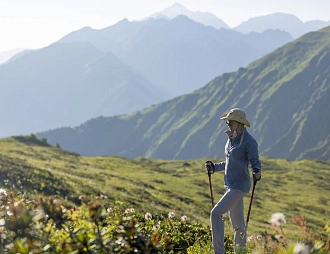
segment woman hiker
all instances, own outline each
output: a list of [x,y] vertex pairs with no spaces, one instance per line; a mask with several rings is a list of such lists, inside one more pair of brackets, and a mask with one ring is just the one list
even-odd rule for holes
[[251,185],[250,175],[248,165],[250,162],[252,168],[254,181],[259,181],[261,178],[261,164],[259,160],[258,145],[255,139],[247,132],[246,127],[250,127],[250,124],[246,118],[245,112],[238,108],[232,108],[229,112],[222,115],[220,119],[226,120],[229,130],[226,131],[228,138],[225,148],[225,152],[226,160],[219,163],[214,163],[208,160],[205,164],[206,169],[214,172],[224,170],[224,185],[226,188],[226,192],[211,211],[210,218],[212,233],[212,241],[215,254],[225,254],[224,243],[224,222],[221,216],[228,211],[230,220],[235,232],[234,235],[235,253],[241,253],[245,251],[245,239],[244,210],[243,197],[249,192]]

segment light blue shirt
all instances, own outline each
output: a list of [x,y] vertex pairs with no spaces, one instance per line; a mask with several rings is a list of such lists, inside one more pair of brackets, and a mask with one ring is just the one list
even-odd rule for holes
[[[236,134],[238,135],[233,139],[228,139],[225,147],[225,151],[226,161],[214,164],[215,168],[215,171],[221,171],[225,170],[224,179],[224,185],[225,187],[243,191],[248,193],[251,187],[251,182],[250,175],[248,167],[250,163],[254,173],[261,172],[261,164],[259,158],[258,149],[258,145],[255,139],[245,130]],[[244,135],[242,142],[241,139],[243,132]]]

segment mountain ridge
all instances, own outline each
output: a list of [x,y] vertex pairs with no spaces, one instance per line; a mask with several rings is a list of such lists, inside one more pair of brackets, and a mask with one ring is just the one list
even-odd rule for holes
[[[260,154],[273,157],[279,157],[292,160],[305,157],[310,149],[315,152],[318,142],[323,142],[324,138],[321,126],[315,134],[314,131],[314,118],[305,118],[306,114],[316,118],[318,114],[313,111],[330,108],[325,105],[330,88],[328,83],[330,70],[330,56],[329,43],[330,27],[315,32],[309,33],[292,42],[287,44],[236,72],[226,73],[214,79],[205,86],[194,92],[165,102],[135,113],[116,117],[93,119],[75,128],[64,129],[71,134],[60,137],[61,130],[56,130],[36,134],[41,137],[45,137],[51,143],[58,142],[66,149],[87,155],[118,155],[133,158],[140,156],[165,159],[183,159],[207,157],[216,157],[219,153],[219,144],[225,144],[226,137],[223,133],[227,127],[220,121],[219,116],[231,107],[239,107],[245,110],[248,118],[252,124],[249,130],[258,140],[260,148]],[[319,155],[313,158],[329,161],[330,157],[325,144],[318,146]],[[87,146],[93,140],[103,140],[93,152],[86,152]],[[310,136],[310,132],[314,134],[314,142],[303,141]],[[325,118],[323,123],[327,126],[329,119]],[[75,138],[79,132],[80,141]],[[71,136],[75,142],[69,142]],[[100,130],[96,132],[95,125]],[[277,141],[283,142],[277,146]]]
[[183,15],[189,18],[206,26],[211,26],[217,29],[225,28],[226,29],[230,29],[230,27],[222,20],[217,17],[213,14],[209,12],[191,11],[189,10],[181,4],[177,3],[174,3],[173,5],[165,9],[160,12],[154,14],[147,18],[163,19],[162,18],[172,19],[177,17],[178,16]]
[[[163,10],[143,19],[144,20],[152,18],[159,19],[172,19],[180,15],[184,15],[195,21],[207,26],[211,26],[217,29],[231,29],[243,32],[243,33],[258,32],[262,32],[269,29],[278,29],[283,30],[291,34],[295,38],[297,38],[303,34],[311,31],[315,31],[327,26],[330,25],[330,20],[326,21],[322,20],[312,20],[304,22],[295,17],[294,23],[298,26],[292,27],[287,24],[293,25],[287,20],[283,22],[283,18],[291,16],[294,14],[277,12],[265,15],[254,17],[247,20],[241,22],[239,25],[230,27],[220,18],[215,16],[213,13],[207,12],[193,11],[189,10],[181,4],[177,3],[172,4],[174,5],[168,7]],[[268,19],[275,15],[279,17],[273,21],[275,23],[286,24],[286,26],[278,27],[273,24],[269,27],[265,28],[263,23],[268,23],[267,20]],[[16,53],[9,53],[8,51],[0,52],[0,64],[3,63]],[[254,24],[256,20],[260,21],[259,25]],[[127,18],[122,19],[128,21]],[[257,29],[252,29],[253,26]]]
[[0,137],[38,132],[64,126],[75,126],[85,121],[102,115],[111,116],[130,113],[195,90],[225,71],[234,70],[244,65],[292,39],[289,34],[282,32],[269,32],[262,34],[243,35],[238,32],[226,30],[219,31],[211,27],[208,27],[182,16],[172,20],[151,20],[140,22],[121,21],[117,25],[98,30],[86,27],[65,36],[58,41],[42,49],[27,51],[0,66],[0,88],[2,93],[0,97],[0,118],[6,121],[6,125],[0,126]]
[[[159,87],[168,87],[169,91],[176,91],[171,97],[190,92],[199,88],[213,78],[224,72],[233,71],[245,65],[287,42],[291,41],[292,37],[288,33],[277,31],[269,31],[259,34],[242,35],[241,33],[231,30],[217,30],[212,27],[207,27],[184,16],[180,15],[171,20],[147,20],[139,22],[131,22],[123,20],[112,26],[93,32],[100,34],[101,39],[107,41],[107,48],[100,46],[100,50],[111,52]],[[69,42],[75,42],[81,40],[84,35],[84,31],[77,31],[73,34],[69,34],[56,43]],[[97,47],[101,44],[94,39],[99,36],[90,36],[85,40]],[[208,64],[201,69],[201,64]]]
[[276,29],[288,32],[291,35],[296,39],[304,34],[312,31],[316,31],[330,25],[330,21],[319,21],[321,20],[303,22],[298,18],[292,14],[282,13],[278,12],[262,16],[251,18],[243,22],[239,25],[231,29],[244,33],[257,32],[261,32],[265,31],[269,29]]
[[303,22],[298,18],[292,14],[287,13],[277,12],[265,15],[250,18],[240,23],[239,25],[231,27],[225,23],[222,19],[217,17],[211,13],[207,12],[194,12],[187,9],[182,5],[176,3],[171,6],[151,16],[153,18],[163,18],[172,19],[180,15],[184,15],[195,21],[207,26],[211,26],[217,29],[228,29],[238,31],[245,34],[252,32],[256,32],[261,33],[269,29],[280,30],[288,32],[292,37],[296,39],[304,34],[312,31],[316,31],[330,25],[330,20],[326,21],[320,20],[314,20]]
[[[54,126],[74,126],[93,117],[103,114],[117,115],[129,112],[146,107],[165,99],[165,92],[157,88],[118,59],[113,55],[104,53],[90,44],[82,43],[58,44],[53,44],[46,48],[32,51],[19,58],[0,67],[0,82],[2,92],[0,96],[0,114],[2,119],[6,120],[7,125],[0,127],[0,136],[31,133],[37,130],[50,129]],[[128,105],[122,98],[135,90],[135,100]],[[113,71],[100,72],[105,66],[110,67]],[[113,96],[115,96],[117,107],[107,106],[112,104]],[[103,66],[96,68],[100,63],[103,58]],[[125,72],[124,76],[118,74]]]

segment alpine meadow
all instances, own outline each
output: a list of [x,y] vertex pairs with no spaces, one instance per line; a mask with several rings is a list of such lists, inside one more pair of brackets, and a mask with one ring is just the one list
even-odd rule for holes
[[[211,201],[207,175],[203,166],[207,158],[195,160],[167,160],[139,158],[133,159],[122,157],[107,156],[85,157],[48,144],[46,140],[32,135],[11,137],[0,140],[1,163],[0,167],[1,187],[1,231],[2,253],[30,253],[113,253],[210,253],[210,235],[208,218],[211,207]],[[265,157],[261,157],[263,168],[263,180],[257,184],[248,232],[248,253],[292,253],[298,242],[314,249],[314,253],[327,253],[329,249],[329,202],[330,190],[328,182],[330,175],[330,164],[319,161],[308,160],[290,161]],[[222,173],[212,175],[216,201],[225,190],[222,186]],[[234,250],[229,230],[226,243],[229,250]],[[248,207],[249,195],[245,200],[245,206]]]
[[[228,138],[225,132],[234,123],[224,121],[219,117],[232,108],[243,108],[252,127],[246,127],[258,144],[262,173],[261,178],[244,198],[245,227],[243,252],[247,254],[304,254],[311,253],[330,254],[330,135],[327,128],[330,124],[330,26],[311,32],[312,27],[322,26],[330,22],[299,23],[293,15],[279,13],[251,20],[233,29],[210,13],[192,12],[177,4],[142,21],[130,21],[126,19],[103,29],[84,28],[72,32],[45,48],[21,52],[0,66],[0,117],[3,123],[0,127],[0,254],[25,253],[118,254],[213,254],[210,214],[214,202],[218,202],[227,190],[224,184],[224,172],[207,173],[205,161],[220,162],[225,160],[224,147]],[[224,247],[228,253],[235,253],[234,232],[228,211],[222,216],[225,223]],[[277,19],[291,20],[295,25],[289,26],[287,22],[276,22],[269,29],[266,21]],[[244,130],[244,125],[236,122],[236,131]],[[258,163],[252,179],[259,173],[259,159]],[[172,15],[176,10],[188,15]],[[288,30],[279,29],[284,23]]]

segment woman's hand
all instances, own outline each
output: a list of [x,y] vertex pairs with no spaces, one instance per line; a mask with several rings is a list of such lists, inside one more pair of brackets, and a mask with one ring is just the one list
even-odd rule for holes
[[259,181],[261,178],[261,172],[255,172],[257,173],[253,173],[253,180],[255,181]]
[[215,170],[215,167],[213,162],[211,161],[206,161],[205,163],[205,167],[209,174],[213,174]]

